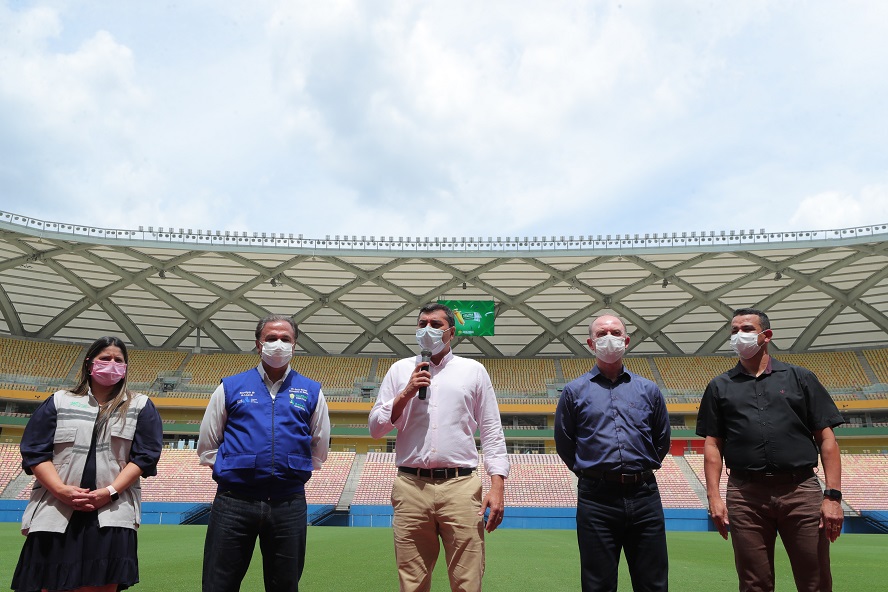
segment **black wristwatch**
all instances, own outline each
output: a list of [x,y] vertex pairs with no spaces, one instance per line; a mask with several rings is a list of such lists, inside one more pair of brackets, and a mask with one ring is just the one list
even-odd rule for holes
[[835,501],[842,501],[842,491],[835,489],[825,489],[823,492],[823,497],[831,499]]
[[116,489],[109,485],[107,488],[109,490],[110,494],[110,499],[113,501],[117,501],[119,498],[119,494],[116,490]]

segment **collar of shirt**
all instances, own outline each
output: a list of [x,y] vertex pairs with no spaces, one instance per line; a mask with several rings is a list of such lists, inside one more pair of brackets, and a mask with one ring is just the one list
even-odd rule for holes
[[279,381],[273,382],[266,372],[262,363],[260,362],[257,367],[258,370],[263,381],[268,389],[270,396],[274,399],[282,384],[292,369],[288,364],[282,377]]
[[[755,377],[755,375],[747,371],[743,365],[738,361],[738,362],[734,369],[728,373],[733,377],[739,374],[743,374],[749,376]],[[775,368],[773,364],[775,361],[773,357],[769,355],[767,364],[765,369],[761,375],[768,375],[772,373],[775,369],[781,369],[779,368]]]
[[435,364],[434,362],[430,362],[430,366],[436,369],[442,368],[447,365],[448,362],[453,359],[454,356],[452,350],[449,350],[441,360],[440,364]]
[[[611,382],[607,376],[603,374],[597,364],[590,370],[591,380],[595,381],[604,380]],[[629,376],[624,365],[621,368],[620,372],[616,379],[612,384],[616,384],[628,380]]]

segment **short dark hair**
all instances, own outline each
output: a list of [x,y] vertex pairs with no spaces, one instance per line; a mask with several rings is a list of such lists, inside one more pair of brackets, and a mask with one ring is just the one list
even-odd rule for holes
[[264,328],[268,323],[282,321],[289,323],[294,332],[294,339],[298,339],[299,334],[297,325],[291,316],[276,314],[269,314],[258,322],[255,332],[255,339],[259,341]]
[[429,303],[420,308],[417,318],[417,321],[421,315],[437,311],[443,311],[445,314],[450,328],[451,327],[455,327],[455,316],[452,310],[446,305],[439,303]]
[[759,317],[761,329],[764,330],[770,330],[770,322],[766,313],[758,309],[752,308],[741,308],[734,311],[733,314],[732,319],[739,316],[756,315]]

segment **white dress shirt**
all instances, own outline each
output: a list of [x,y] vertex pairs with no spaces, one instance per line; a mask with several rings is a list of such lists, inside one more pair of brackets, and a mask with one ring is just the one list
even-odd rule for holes
[[371,437],[381,439],[394,428],[398,429],[396,443],[396,465],[423,468],[476,467],[479,459],[474,437],[475,431],[479,431],[487,474],[508,477],[509,464],[502,425],[495,394],[488,374],[483,365],[474,360],[456,356],[449,351],[438,366],[430,362],[431,381],[425,401],[414,397],[407,403],[401,416],[393,423],[391,419],[394,398],[404,389],[421,358],[417,356],[400,360],[392,365],[381,384],[376,402],[370,413],[369,426]]
[[[213,466],[215,462],[218,449],[223,437],[227,420],[227,412],[225,401],[224,385],[220,382],[211,397],[201,424],[197,450],[202,465]],[[311,445],[313,466],[314,471],[320,469],[328,454],[330,434],[330,424],[327,404],[322,391],[320,391],[315,409],[311,417],[310,426],[312,437]],[[281,380],[273,383],[260,362],[258,370],[273,400],[285,379],[291,371],[289,365]]]

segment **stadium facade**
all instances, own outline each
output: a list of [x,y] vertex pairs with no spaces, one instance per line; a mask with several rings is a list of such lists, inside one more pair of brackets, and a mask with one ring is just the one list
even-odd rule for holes
[[416,237],[342,236],[308,238],[287,232],[240,232],[177,228],[112,229],[45,221],[0,210],[0,412],[0,441],[16,442],[31,409],[50,392],[73,381],[86,344],[102,334],[120,335],[134,350],[135,385],[153,396],[164,418],[170,446],[191,446],[210,391],[221,375],[255,364],[253,329],[258,318],[272,312],[292,315],[301,329],[294,366],[323,382],[331,401],[335,450],[390,451],[391,441],[371,441],[366,431],[366,416],[385,370],[394,359],[415,353],[413,334],[417,308],[431,300],[492,301],[496,316],[494,335],[459,337],[455,350],[485,363],[497,387],[511,452],[552,450],[552,417],[560,386],[589,368],[593,362],[585,343],[589,319],[610,312],[625,319],[632,338],[627,365],[660,384],[666,395],[675,429],[674,451],[695,450],[700,442],[692,436],[697,404],[706,379],[734,363],[726,339],[732,309],[753,305],[769,311],[775,332],[774,354],[812,368],[825,382],[853,427],[839,429],[840,443],[849,450],[888,451],[888,225],[801,232],[769,232],[753,229],[613,235],[521,237]]

